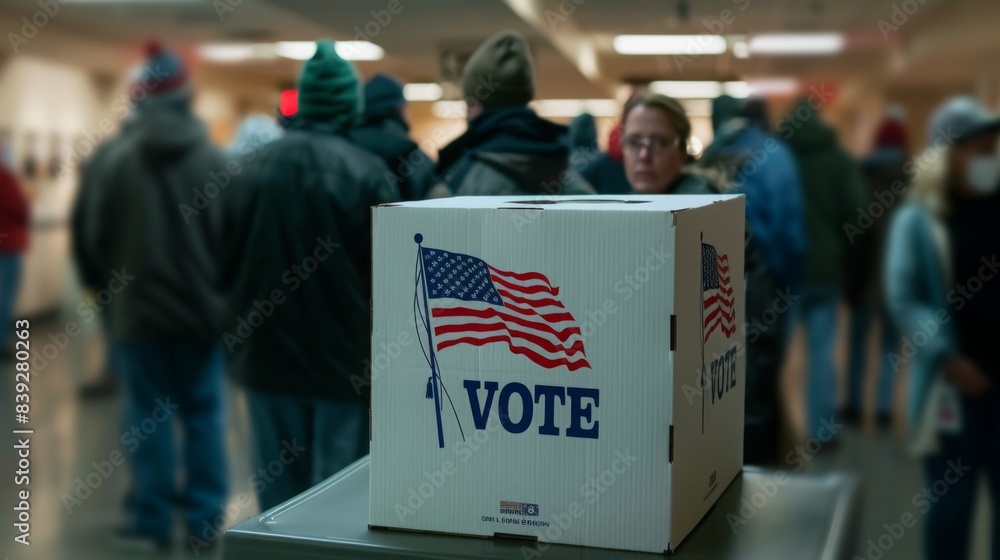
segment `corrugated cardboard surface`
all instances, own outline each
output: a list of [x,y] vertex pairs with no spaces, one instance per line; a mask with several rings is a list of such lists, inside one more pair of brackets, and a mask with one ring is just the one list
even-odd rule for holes
[[[676,549],[681,540],[692,530],[741,469],[745,389],[744,272],[744,201],[743,197],[726,203],[713,204],[676,213],[676,253],[679,264],[676,274],[677,350],[674,356],[673,422],[675,426],[673,496],[673,523],[671,527],[671,546]],[[702,285],[702,243],[712,246],[719,256],[728,257],[730,282],[735,300],[734,332],[727,334],[720,327],[703,339],[704,305]],[[721,371],[712,372],[713,361],[719,363]],[[704,391],[700,382],[704,364]]]
[[[669,324],[674,308],[674,268],[693,265],[675,262],[670,210],[707,204],[713,197],[613,197],[654,202],[629,204],[581,202],[519,205],[510,199],[450,199],[374,209],[374,258],[371,525],[486,536],[498,533],[527,535],[542,541],[658,552],[668,547],[671,495],[668,449],[673,402]],[[559,289],[558,298],[580,326],[590,368],[571,372],[562,366],[549,370],[510,350],[505,343],[450,347],[437,353],[443,387],[441,415],[445,447],[439,448],[434,401],[424,398],[430,371],[417,334],[426,341],[426,329],[414,318],[414,297],[423,305],[415,279],[418,232],[424,247],[479,257],[495,268],[516,272],[541,272]],[[585,400],[599,429],[598,439],[566,437],[572,399],[556,400],[553,419],[560,432],[558,436],[539,434],[546,412],[545,402],[532,402],[533,421],[524,433],[511,433],[500,426],[500,389],[494,395],[486,430],[475,430],[472,407],[487,402],[486,382],[523,384],[537,399],[537,385],[599,389],[599,403]],[[537,515],[501,514],[500,501],[537,505]],[[524,414],[519,396],[509,398],[509,421],[518,423]],[[474,399],[464,386],[465,381],[481,382]]]

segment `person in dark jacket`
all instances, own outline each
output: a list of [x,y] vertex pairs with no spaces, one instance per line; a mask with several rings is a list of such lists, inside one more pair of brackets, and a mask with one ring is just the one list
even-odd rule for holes
[[868,343],[870,328],[877,318],[879,323],[878,346],[880,355],[875,407],[877,426],[884,428],[891,427],[895,379],[894,369],[889,356],[899,348],[899,336],[891,321],[884,301],[882,275],[882,266],[887,228],[910,181],[907,171],[908,151],[907,133],[899,113],[893,112],[878,126],[873,151],[860,162],[870,197],[877,206],[876,217],[869,208],[870,221],[850,233],[853,243],[845,284],[845,299],[852,309],[849,339],[848,380],[847,401],[841,416],[844,421],[855,423],[861,420],[862,394],[868,359]]
[[350,380],[364,378],[366,363],[370,358],[371,236],[370,206],[401,200],[395,183],[384,180],[388,169],[380,159],[351,141],[349,132],[361,114],[363,99],[355,65],[339,56],[332,41],[318,41],[314,56],[304,63],[298,80],[299,113],[282,138],[272,143],[254,162],[249,183],[255,200],[251,220],[236,236],[246,240],[234,302],[235,318],[222,338],[234,358],[233,371],[246,388],[253,437],[255,469],[265,469],[279,459],[294,456],[280,477],[256,489],[262,510],[270,509],[315,485],[368,452],[368,397],[364,389]]
[[[171,547],[178,466],[183,466],[185,518],[189,538],[199,538],[218,517],[227,497],[227,474],[224,437],[223,370],[219,343],[225,304],[220,241],[229,224],[225,205],[215,200],[192,217],[181,211],[213,178],[226,170],[226,157],[211,144],[205,128],[190,111],[192,93],[183,63],[173,54],[151,44],[144,70],[145,92],[130,133],[87,169],[90,180],[101,186],[93,204],[93,216],[84,239],[85,251],[95,259],[91,281],[111,297],[99,300],[108,321],[124,388],[126,436],[122,437],[133,474],[134,498],[127,526],[118,534],[117,544],[131,548],[163,550]],[[178,418],[183,429],[183,447],[176,450],[173,424]]]
[[438,173],[444,182],[435,187],[433,196],[475,196],[590,194],[594,191],[580,175],[569,167],[569,151],[564,141],[567,132],[566,127],[541,118],[527,105],[534,97],[534,64],[523,37],[513,32],[502,32],[484,42],[469,59],[463,75],[463,89],[468,110],[469,130],[439,152]]
[[[569,136],[572,152],[570,158],[571,167],[578,173],[600,194],[631,194],[631,187],[628,182],[622,162],[620,148],[616,143],[621,134],[611,134],[608,142],[614,142],[607,153],[600,151],[598,144],[598,136],[595,119],[590,115],[585,113],[578,116],[571,122]],[[612,155],[616,147],[619,158],[615,159]],[[620,123],[614,130],[620,130]]]
[[996,359],[1000,297],[998,251],[1000,239],[997,217],[1000,213],[1000,118],[970,96],[952,97],[933,112],[929,123],[926,150],[913,160],[914,179],[906,203],[895,214],[889,227],[884,275],[886,300],[905,346],[891,358],[897,367],[907,367],[909,378],[908,418],[911,450],[922,456],[924,488],[945,488],[931,495],[924,489],[921,511],[924,515],[923,558],[930,560],[968,560],[973,557],[972,537],[978,500],[985,496],[993,515],[984,521],[992,541],[992,560],[1000,558],[1000,368]]
[[782,120],[777,129],[795,157],[803,187],[807,244],[806,272],[803,284],[803,293],[796,312],[805,326],[808,355],[808,377],[806,395],[807,437],[826,437],[825,424],[833,423],[836,410],[837,379],[833,355],[836,341],[838,308],[843,289],[843,271],[846,267],[851,242],[844,227],[858,221],[860,213],[867,205],[864,182],[858,163],[839,145],[835,132],[822,121],[817,101],[811,98],[801,100]]
[[[134,129],[137,120],[138,108],[132,94],[143,92],[143,66],[139,65],[130,73],[128,90],[130,94],[129,110],[122,120],[118,132],[97,146],[89,158],[80,164],[78,171],[79,185],[70,220],[71,238],[71,253],[78,277],[87,297],[92,297],[103,288],[100,284],[103,276],[99,266],[102,248],[88,241],[88,237],[94,229],[94,221],[104,219],[97,214],[95,205],[102,199],[101,191],[106,187],[99,182],[107,176],[90,173],[91,169],[103,170],[105,158],[119,150],[121,145],[131,142],[129,136]],[[119,388],[117,365],[114,356],[116,346],[111,340],[111,329],[108,323],[110,313],[101,313],[100,318],[105,340],[105,364],[95,379],[83,383],[78,390],[81,399],[90,400],[115,395]]]
[[375,74],[365,86],[364,116],[361,123],[352,129],[351,136],[353,140],[382,159],[390,170],[387,180],[395,182],[404,200],[420,200],[426,197],[435,182],[435,163],[409,136],[409,125],[406,118],[406,101],[401,83],[392,77],[382,74]]
[[[695,168],[687,166],[691,125],[682,106],[676,100],[659,94],[647,93],[633,98],[626,106],[622,122],[622,142],[626,172],[636,193],[677,195],[720,194],[725,186],[714,183]],[[744,443],[744,461],[748,464],[766,464],[776,460],[779,431],[778,404],[778,371],[780,367],[782,333],[777,329],[759,326],[765,310],[787,306],[775,287],[773,276],[760,256],[748,225],[745,242],[746,322],[741,331],[746,337],[746,397]]]
[[10,339],[13,322],[14,306],[17,294],[21,272],[21,256],[28,246],[30,219],[30,211],[24,195],[15,177],[4,165],[0,164],[0,345],[0,357],[13,352],[13,343]]
[[572,119],[569,126],[566,140],[570,153],[570,167],[576,172],[582,174],[600,154],[597,131],[596,121],[593,115],[584,112]]
[[[759,99],[743,101],[724,95],[713,101],[712,121],[715,138],[698,161],[699,166],[721,173],[732,185],[730,192],[746,194],[746,219],[754,234],[758,249],[775,277],[776,285],[793,293],[799,293],[805,262],[805,226],[803,222],[802,190],[795,162],[788,147],[770,134],[764,101]],[[791,314],[782,317],[783,329],[789,330]]]

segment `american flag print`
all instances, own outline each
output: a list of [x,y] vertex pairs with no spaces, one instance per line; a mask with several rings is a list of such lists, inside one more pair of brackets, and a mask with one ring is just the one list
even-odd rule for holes
[[720,329],[728,340],[735,331],[735,302],[733,290],[730,278],[730,269],[728,256],[718,254],[714,246],[702,242],[702,276],[704,311],[704,341],[708,340],[710,336],[715,330]]
[[586,358],[581,330],[576,321],[559,299],[559,288],[553,286],[544,274],[537,272],[512,272],[499,269],[476,257],[437,249],[420,247],[426,293],[431,303],[430,316],[437,351],[463,344],[482,346],[493,343],[506,343],[512,353],[520,355],[547,369],[565,367],[571,371],[591,367]]

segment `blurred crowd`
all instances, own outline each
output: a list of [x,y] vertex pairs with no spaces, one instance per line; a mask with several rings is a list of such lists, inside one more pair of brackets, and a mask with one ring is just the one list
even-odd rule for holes
[[[879,427],[890,427],[897,375],[909,375],[906,426],[910,448],[921,457],[928,484],[943,478],[957,461],[988,477],[994,512],[1000,510],[1000,369],[988,357],[1000,313],[1000,287],[990,281],[998,272],[1000,197],[999,120],[970,96],[950,99],[931,116],[925,149],[914,155],[900,108],[886,110],[869,154],[859,160],[848,153],[823,119],[816,98],[805,96],[776,121],[763,100],[720,97],[712,102],[713,142],[696,158],[691,148],[692,126],[682,104],[667,96],[639,91],[627,102],[602,151],[594,117],[580,114],[569,127],[543,119],[528,106],[534,96],[534,64],[526,42],[515,33],[501,33],[485,41],[466,64],[462,84],[469,128],[431,159],[410,136],[402,83],[388,75],[375,75],[366,82],[330,41],[319,41],[297,78],[298,104],[295,116],[253,115],[245,120],[229,148],[216,147],[191,109],[192,87],[182,60],[164,47],[151,45],[146,63],[133,74],[132,110],[117,135],[104,143],[80,169],[80,188],[72,218],[73,256],[85,288],[113,293],[100,316],[108,340],[106,385],[121,387],[126,427],[138,425],[164,402],[177,403],[183,436],[178,443],[170,430],[155,430],[133,453],[128,525],[118,534],[123,547],[169,549],[174,512],[182,503],[190,542],[196,542],[227,499],[224,386],[226,372],[246,389],[256,473],[290,452],[296,455],[282,476],[257,489],[261,509],[272,509],[368,453],[368,385],[354,382],[370,357],[371,205],[445,196],[740,193],[746,196],[745,260],[747,337],[745,462],[766,465],[781,459],[780,376],[794,329],[803,328],[807,348],[806,435],[837,446],[836,423],[859,423],[862,415],[870,333],[879,338],[875,412]],[[14,176],[0,169],[0,340],[9,338],[20,259],[28,241],[29,211]],[[929,508],[924,545],[928,559],[966,559],[977,476],[967,476]],[[850,307],[847,398],[838,410],[835,341],[842,302]],[[991,535],[1000,536],[1000,516],[993,515]],[[178,490],[174,472],[186,473]]]

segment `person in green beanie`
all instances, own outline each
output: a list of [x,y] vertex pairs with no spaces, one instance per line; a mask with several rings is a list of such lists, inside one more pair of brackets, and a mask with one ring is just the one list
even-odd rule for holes
[[526,42],[515,32],[502,32],[489,39],[479,47],[469,60],[464,71],[462,87],[468,111],[468,129],[464,134],[440,151],[437,171],[444,181],[433,190],[432,196],[466,195],[569,194],[593,194],[593,188],[569,166],[569,150],[564,140],[568,132],[566,127],[540,118],[527,104],[534,98],[534,64]]
[[233,359],[233,372],[246,388],[253,437],[255,472],[279,459],[295,456],[282,475],[257,490],[262,510],[272,508],[330,476],[368,452],[367,392],[350,381],[364,377],[370,347],[369,304],[371,293],[370,206],[401,200],[395,182],[385,180],[391,173],[382,160],[350,141],[349,134],[362,113],[363,95],[356,66],[339,56],[332,41],[318,41],[315,55],[305,63],[298,78],[299,112],[284,136],[262,149],[249,172],[253,210],[245,227],[234,236],[247,241],[236,259],[239,271],[232,312],[223,340]]

